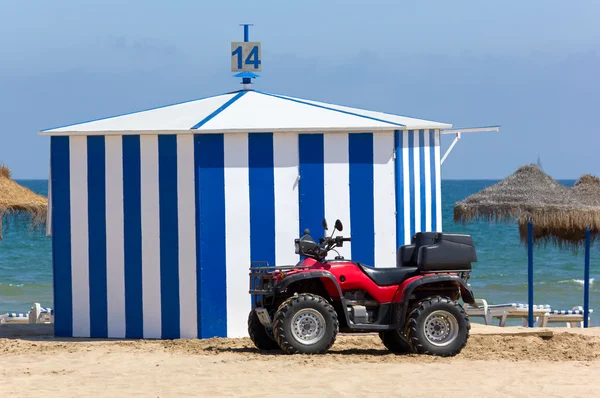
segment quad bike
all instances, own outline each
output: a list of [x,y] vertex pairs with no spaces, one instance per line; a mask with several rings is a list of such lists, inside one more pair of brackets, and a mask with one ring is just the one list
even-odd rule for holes
[[[332,260],[326,260],[328,253],[352,239],[334,235],[336,230],[343,231],[341,220],[336,220],[332,236],[321,238],[317,244],[305,229],[305,235],[295,241],[296,254],[302,255],[302,260],[295,266],[270,266],[265,263],[252,263],[250,270],[250,293],[255,304],[249,315],[248,332],[256,347],[261,350],[281,349],[284,353],[317,354],[325,353],[334,343],[338,332],[349,333],[378,332],[384,346],[395,354],[414,353],[444,356],[453,356],[459,353],[466,344],[469,337],[470,322],[458,299],[477,307],[473,294],[467,284],[472,263],[477,261],[474,245],[470,235],[448,234],[425,232],[415,234],[410,245],[398,247],[396,268],[376,268],[343,258],[339,254]],[[323,228],[327,231],[327,222],[323,219]]]

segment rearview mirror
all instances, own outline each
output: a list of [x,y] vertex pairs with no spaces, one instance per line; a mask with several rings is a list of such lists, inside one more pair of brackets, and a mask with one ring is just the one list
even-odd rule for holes
[[343,232],[343,227],[342,223],[338,218],[335,223],[335,228],[341,232],[342,230]]
[[328,230],[328,225],[326,219],[324,218],[322,222],[322,227],[323,225],[324,230]]
[[305,229],[304,232],[305,235],[309,235],[310,233],[309,229]]

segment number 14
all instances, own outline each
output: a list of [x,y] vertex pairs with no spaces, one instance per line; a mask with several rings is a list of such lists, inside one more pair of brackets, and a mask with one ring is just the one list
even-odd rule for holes
[[[247,65],[253,65],[256,70],[261,63],[258,56],[258,46],[254,46],[248,55],[244,62]],[[232,57],[237,55],[237,63],[238,69],[242,69],[243,66],[242,61],[242,46],[238,46],[232,53]]]

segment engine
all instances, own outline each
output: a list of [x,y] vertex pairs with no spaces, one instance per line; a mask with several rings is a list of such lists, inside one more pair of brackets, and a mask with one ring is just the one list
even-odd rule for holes
[[346,301],[347,308],[349,319],[355,324],[363,324],[374,323],[377,319],[379,307],[379,303],[366,295],[364,291],[360,290],[353,290],[345,292],[344,297]]

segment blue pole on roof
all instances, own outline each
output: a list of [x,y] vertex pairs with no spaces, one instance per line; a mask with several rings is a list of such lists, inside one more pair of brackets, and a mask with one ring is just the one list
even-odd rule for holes
[[[254,26],[251,24],[242,24],[241,26],[245,27],[244,28],[244,42],[249,42],[249,26]],[[251,78],[247,77],[245,77],[242,79],[242,83],[245,84],[251,84]]]
[[533,281],[533,224],[531,220],[529,220],[528,225],[528,327],[534,327],[533,302],[534,298]]
[[588,328],[589,307],[589,294],[590,272],[590,246],[591,234],[589,228],[587,228],[585,234],[585,258],[584,281],[584,307],[583,322],[584,328]]
[[250,24],[245,24],[241,25],[244,26],[244,42],[249,42],[249,28]]

